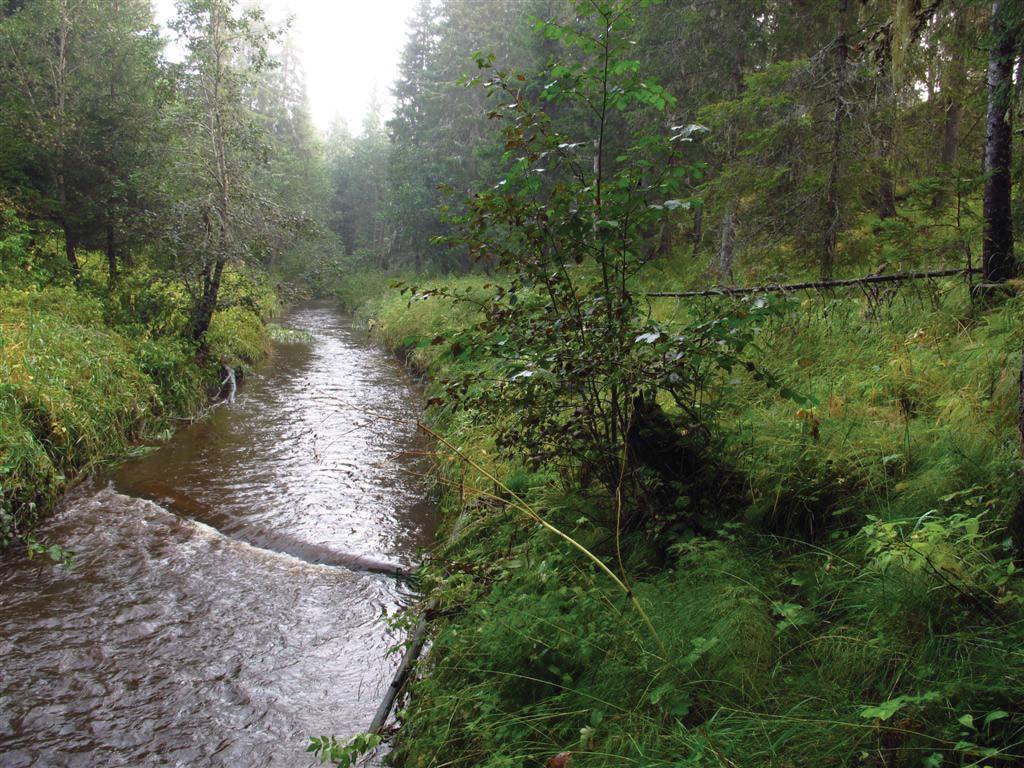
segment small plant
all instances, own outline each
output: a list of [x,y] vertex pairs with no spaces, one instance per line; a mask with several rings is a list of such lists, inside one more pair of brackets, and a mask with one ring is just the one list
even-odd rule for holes
[[268,334],[271,340],[278,343],[295,344],[302,344],[311,342],[313,338],[312,334],[301,330],[286,328],[276,324],[271,324],[267,326]]
[[[705,129],[695,124],[662,129],[674,100],[659,84],[640,75],[640,62],[630,57],[631,4],[614,0],[578,4],[574,23],[537,22],[537,29],[571,53],[552,66],[541,98],[562,112],[581,111],[594,117],[572,133],[527,96],[523,76],[495,69],[492,57],[477,55],[487,96],[500,103],[488,115],[502,125],[507,172],[498,184],[470,198],[458,234],[447,240],[502,270],[501,279],[478,290],[412,290],[417,298],[445,297],[477,307],[483,319],[464,331],[437,338],[455,359],[466,356],[491,363],[446,382],[449,403],[493,414],[515,412],[519,418],[498,423],[498,447],[526,455],[529,465],[561,467],[568,481],[585,487],[595,481],[612,497],[625,495],[629,503],[651,495],[637,429],[644,418],[660,419],[659,397],[666,397],[682,412],[685,425],[667,425],[660,440],[676,441],[679,426],[695,436],[705,434],[710,406],[706,392],[719,373],[741,365],[760,377],[756,367],[742,357],[757,323],[773,310],[764,299],[738,304],[734,311],[671,332],[652,321],[635,292],[635,283],[654,255],[652,238],[671,213],[700,205],[684,193],[704,172],[700,162],[685,162],[683,149]],[[625,503],[630,513],[641,504]],[[631,132],[629,125],[649,126]]]
[[311,737],[307,751],[323,764],[329,763],[340,768],[349,768],[357,763],[361,758],[374,750],[383,743],[382,737],[376,734],[366,733],[360,733],[345,742],[338,741],[335,736],[329,736]]
[[867,552],[874,566],[883,572],[895,568],[907,574],[926,577],[936,582],[935,589],[943,589],[991,605],[1020,601],[1020,596],[1006,588],[1017,573],[1017,569],[1011,558],[997,559],[982,527],[987,507],[985,499],[977,487],[943,496],[941,500],[945,506],[951,506],[958,511],[946,513],[933,509],[920,516],[912,525],[898,521],[884,522],[873,516],[868,516],[869,524],[862,529],[867,539]]

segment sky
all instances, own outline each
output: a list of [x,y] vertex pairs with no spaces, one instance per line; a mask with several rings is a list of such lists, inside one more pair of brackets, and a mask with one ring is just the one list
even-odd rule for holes
[[[312,117],[318,128],[326,130],[337,115],[345,119],[353,133],[358,133],[375,89],[386,118],[390,113],[392,100],[390,90],[397,73],[400,54],[407,37],[407,22],[413,14],[415,0],[261,0],[271,20],[280,21],[292,15],[291,33],[303,57]],[[152,0],[157,19],[162,26],[174,14],[174,0]]]

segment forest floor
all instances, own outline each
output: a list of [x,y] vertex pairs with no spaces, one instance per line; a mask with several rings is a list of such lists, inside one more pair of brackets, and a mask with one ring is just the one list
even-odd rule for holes
[[[713,395],[716,408],[706,471],[717,488],[671,522],[623,537],[622,572],[651,619],[657,638],[605,576],[508,502],[512,491],[538,513],[611,563],[617,558],[607,526],[595,524],[595,496],[552,467],[532,468],[496,446],[493,417],[434,406],[427,420],[459,453],[441,444],[437,458],[445,523],[454,540],[436,551],[423,579],[438,607],[431,650],[413,686],[394,754],[399,765],[562,766],[566,750],[578,766],[996,766],[1024,764],[1024,581],[1012,561],[1006,525],[1020,493],[1017,400],[1024,297],[980,309],[961,280],[951,279],[875,293],[806,293],[791,299],[758,335],[755,355],[778,379],[813,403],[800,406],[745,373],[721,377]],[[440,340],[475,321],[472,305],[401,297],[384,277],[360,276],[339,293],[349,307],[372,294],[361,310],[382,341],[427,375],[440,396],[440,382],[489,363]],[[695,301],[651,300],[650,315],[667,329],[712,312],[724,298]],[[483,286],[484,277],[420,279],[420,285]],[[670,284],[670,276],[656,275],[649,286]]]

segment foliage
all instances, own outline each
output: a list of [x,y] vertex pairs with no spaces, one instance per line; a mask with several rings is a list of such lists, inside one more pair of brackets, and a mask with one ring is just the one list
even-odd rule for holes
[[[1018,646],[1023,584],[1006,547],[1005,519],[1016,502],[1015,377],[1007,363],[1019,359],[1018,301],[978,314],[963,286],[950,282],[929,288],[906,288],[881,309],[864,297],[811,297],[764,320],[757,344],[776,361],[779,379],[818,401],[810,407],[780,397],[741,369],[720,382],[719,449],[739,474],[722,479],[721,505],[702,518],[703,532],[666,530],[667,560],[656,559],[642,536],[624,535],[622,557],[639,597],[668,648],[667,657],[647,647],[638,617],[582,560],[523,522],[508,505],[490,498],[491,483],[445,449],[438,454],[446,528],[424,583],[440,605],[431,649],[406,704],[393,758],[397,764],[514,765],[541,763],[570,750],[573,765],[848,765],[874,753],[889,764],[1011,764],[1019,760],[1020,715],[1015,693],[1024,681]],[[613,558],[608,537],[588,519],[594,501],[579,489],[557,490],[550,464],[533,471],[514,454],[494,451],[494,434],[518,412],[456,412],[435,405],[429,416],[446,437],[503,479],[555,524]],[[379,336],[427,371],[439,396],[438,382],[491,363],[471,349],[458,356],[432,339],[479,322],[474,305],[437,295],[410,302],[394,292],[369,306]],[[703,312],[662,299],[651,306],[652,317],[669,330],[698,320]],[[485,277],[446,281],[458,295],[484,295]],[[813,531],[804,530],[799,498],[819,497]],[[916,405],[909,415],[902,402],[913,391]]]
[[[868,766],[1010,765],[1022,763],[1023,588],[1010,529],[1021,486],[1017,428],[1022,304],[1012,285],[1002,303],[981,307],[958,281],[777,300],[645,301],[648,290],[831,272],[862,274],[907,266],[972,265],[982,240],[980,155],[991,8],[979,2],[746,3],[505,0],[420,2],[402,59],[392,121],[374,107],[357,137],[340,124],[322,144],[312,132],[294,46],[250,7],[228,0],[184,0],[176,20],[185,60],[171,63],[142,0],[21,0],[0,4],[0,540],[67,563],[67,554],[30,531],[68,480],[197,407],[221,364],[247,364],[263,353],[277,302],[262,269],[309,292],[334,292],[349,309],[399,279],[416,290],[363,309],[380,338],[428,375],[446,536],[421,576],[439,607],[431,649],[399,714],[405,724],[391,759],[407,765]],[[316,737],[309,751],[324,761],[351,765],[380,740],[365,734],[350,741]],[[474,50],[485,88],[459,85]],[[451,268],[478,274],[461,279],[422,276]]]
[[[855,9],[841,3],[791,4],[760,0],[735,8],[699,0],[630,3],[635,23],[626,35],[631,49],[623,59],[656,76],[668,98],[664,119],[642,110],[616,117],[613,137],[673,124],[703,124],[712,129],[690,148],[686,163],[705,162],[703,176],[686,180],[687,198],[701,197],[701,204],[671,211],[644,241],[660,259],[694,257],[706,270],[694,272],[697,283],[745,278],[753,282],[818,270],[824,257],[823,232],[834,226],[837,241],[828,258],[844,273],[855,274],[894,262],[906,265],[962,264],[976,256],[980,243],[982,177],[975,162],[983,143],[985,49],[990,42],[988,8],[971,1],[926,4],[865,2]],[[440,249],[435,238],[450,234],[447,216],[462,212],[463,198],[491,187],[504,176],[503,144],[486,125],[491,108],[482,90],[457,87],[475,51],[494,54],[494,70],[522,72],[521,93],[533,102],[564,85],[548,65],[565,60],[578,39],[531,34],[536,21],[579,30],[591,6],[566,2],[441,0],[416,6],[395,87],[396,113],[388,125],[390,143],[379,133],[341,139],[346,159],[332,176],[335,193],[332,227],[344,238],[348,252],[362,251],[362,267],[389,270],[472,269],[474,254],[466,248]],[[595,138],[593,113],[562,102],[547,110],[556,131],[589,142]],[[842,66],[837,60],[841,29],[845,40]],[[444,199],[439,189],[456,190],[455,198]]]
[[[505,325],[534,317],[538,334],[558,328],[543,315],[545,276],[514,284],[531,239],[511,234],[521,222],[557,244],[545,219],[530,215],[558,189],[557,168],[545,157],[533,179],[529,144],[518,139],[519,175],[482,175],[482,198],[514,212],[505,231],[481,228],[474,255],[506,252],[509,271],[460,281],[419,281],[411,302],[392,297],[369,308],[379,336],[433,378],[431,417],[447,438],[517,489],[544,517],[636,576],[634,586],[670,652],[659,655],[644,647],[636,616],[576,558],[521,523],[483,475],[443,449],[438,457],[450,534],[425,582],[441,606],[432,652],[412,689],[394,759],[400,764],[517,765],[571,760],[579,765],[686,765],[1013,764],[1021,759],[1015,690],[1020,688],[1020,578],[1005,531],[1019,488],[1016,434],[1019,301],[983,313],[956,282],[805,298],[759,318],[756,348],[782,382],[808,399],[781,398],[742,365],[705,381],[718,415],[715,502],[683,526],[656,527],[654,543],[628,532],[613,544],[601,524],[609,519],[581,477],[555,489],[557,471],[580,460],[579,444],[539,454],[520,437],[527,408],[506,390],[491,398],[484,387],[505,386],[547,341],[519,345],[502,336]],[[980,239],[976,173],[966,158],[978,143],[979,101],[950,70],[979,71],[978,17],[958,5],[931,19],[908,10],[893,27],[903,39],[896,110],[870,108],[890,98],[870,70],[889,66],[874,32],[888,28],[883,4],[865,5],[844,92],[838,143],[825,141],[836,74],[830,50],[836,33],[836,6],[753,4],[731,14],[711,3],[671,3],[638,9],[642,56],[668,73],[667,87],[711,132],[693,135],[691,162],[707,161],[703,178],[686,177],[682,201],[706,194],[706,205],[679,206],[637,241],[656,253],[633,278],[631,293],[705,283],[708,245],[722,254],[729,209],[734,210],[736,275],[752,281],[814,269],[830,165],[841,180],[839,266],[855,274],[905,264],[969,260]],[[745,309],[713,300],[704,305],[661,301],[641,305],[651,329],[669,336]],[[555,77],[516,79],[491,111],[507,119],[545,84],[575,86],[571,66]],[[585,136],[581,156],[596,133],[587,113],[559,100],[548,125],[527,121],[528,127]],[[939,68],[941,101],[919,101],[907,84]],[[545,266],[566,269],[578,284],[596,279],[595,265],[562,258]],[[616,125],[615,137],[651,129],[650,113],[641,110]],[[881,210],[887,169],[895,175],[897,217]],[[691,225],[693,261],[672,243],[683,225]],[[679,429],[693,424],[665,397],[659,404]],[[597,237],[586,202],[579,206],[582,238]],[[946,122],[942,163],[929,138]],[[489,185],[512,177],[513,201]],[[713,39],[725,50],[715,56],[692,40]],[[527,129],[537,157],[553,149]],[[431,124],[409,109],[412,133]],[[562,54],[566,40],[555,34],[550,51]],[[705,237],[702,229],[717,225],[723,237]],[[583,157],[582,183],[593,177]]]
[[308,751],[323,764],[330,763],[341,768],[346,768],[357,765],[362,757],[375,749],[384,742],[379,735],[365,733],[354,736],[347,742],[339,742],[334,736],[311,737]]
[[227,365],[236,366],[243,362],[253,362],[262,358],[268,350],[267,334],[259,320],[250,309],[235,306],[215,314],[206,339],[210,358]]
[[[150,3],[140,0],[32,0],[0,6],[0,275],[3,378],[3,532],[0,547],[21,540],[40,552],[29,531],[68,480],[148,434],[163,431],[167,416],[193,414],[217,378],[217,364],[250,364],[265,353],[268,338],[263,325],[275,315],[279,300],[260,268],[302,274],[308,270],[288,259],[327,264],[336,243],[325,227],[327,193],[322,154],[306,115],[304,84],[294,65],[294,50],[267,27],[260,12],[231,0],[190,0],[178,3],[172,24],[185,58],[166,57]],[[290,64],[289,72],[275,77],[277,59]]]
[[[22,287],[0,286],[0,548],[22,543],[30,554],[47,554],[59,562],[69,562],[67,554],[56,544],[41,542],[31,532],[70,479],[127,451],[132,442],[165,432],[168,416],[195,413],[203,402],[206,390],[216,383],[217,371],[198,365],[194,343],[181,335],[189,328],[185,298],[161,282],[136,279],[146,272],[139,264],[133,278],[121,281],[114,292],[58,287],[40,288],[29,281]],[[251,363],[263,355],[267,343],[262,317],[250,309],[236,306],[214,314],[214,349],[223,360]],[[230,277],[226,283],[246,295],[247,280]],[[32,248],[22,254],[26,264],[37,264]],[[89,261],[83,258],[87,278]]]
[[157,394],[152,384],[137,367],[130,344],[104,327],[97,305],[78,300],[72,291],[63,291],[54,296],[7,289],[2,292],[0,319],[0,431],[0,512],[3,516],[0,544],[3,548],[24,537],[55,497],[66,478],[82,468],[124,449],[129,441],[141,435]]
[[[521,90],[522,77],[494,70],[490,58],[479,59],[491,100],[500,104],[490,115],[503,126],[508,171],[495,187],[469,199],[460,234],[449,238],[502,271],[502,279],[465,293],[442,290],[441,294],[477,307],[482,319],[462,333],[433,341],[447,345],[455,358],[465,353],[490,362],[487,367],[447,381],[447,396],[455,407],[479,409],[491,416],[512,410],[519,418],[501,425],[496,434],[499,445],[526,457],[535,466],[560,464],[577,479],[594,477],[611,493],[627,493],[631,501],[642,496],[644,457],[635,440],[659,394],[669,395],[688,421],[688,430],[706,429],[705,386],[720,371],[754,364],[740,357],[756,323],[771,311],[765,302],[669,333],[650,321],[633,294],[634,282],[650,258],[644,240],[669,211],[690,204],[679,197],[685,182],[700,174],[700,167],[682,164],[678,151],[700,128],[685,125],[666,135],[644,132],[611,138],[617,119],[644,110],[652,120],[673,102],[663,88],[639,75],[637,61],[626,58],[633,21],[626,4],[612,2],[581,6],[578,26],[539,25],[546,37],[567,43],[573,56],[553,66],[544,99],[563,109],[590,109],[594,112],[593,144],[558,132],[548,114],[531,106]],[[439,292],[413,290],[414,299],[429,299]]]
[[157,139],[153,117],[167,99],[158,65],[161,43],[152,22],[149,4],[140,0],[116,0],[113,12],[106,1],[35,0],[0,16],[0,91],[3,95],[0,124],[0,180],[7,194],[24,206],[33,218],[53,222],[62,232],[66,266],[77,279],[80,271],[76,248],[106,246],[111,279],[116,280],[119,250],[129,238],[130,223],[139,213],[138,168],[150,159]]
[[187,54],[179,70],[180,94],[168,116],[178,142],[172,166],[164,169],[174,201],[163,240],[191,297],[191,337],[202,346],[218,302],[225,265],[242,261],[253,249],[259,233],[262,210],[270,205],[262,200],[256,180],[257,168],[261,165],[266,140],[251,104],[251,93],[257,89],[256,76],[272,63],[267,50],[274,33],[262,24],[262,12],[253,8],[237,14],[234,0],[188,0],[178,5],[178,14],[171,24]]

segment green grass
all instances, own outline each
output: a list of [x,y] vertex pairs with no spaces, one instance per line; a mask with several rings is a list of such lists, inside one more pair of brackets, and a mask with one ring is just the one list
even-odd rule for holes
[[[588,562],[498,500],[488,478],[442,447],[437,454],[445,532],[424,581],[440,604],[433,644],[412,691],[392,759],[409,766],[539,766],[566,749],[577,766],[1000,766],[1024,764],[1024,588],[1006,549],[1006,524],[1020,491],[1016,419],[1023,300],[1016,297],[989,310],[972,306],[964,286],[952,280],[932,287],[904,287],[881,303],[850,295],[801,295],[761,330],[756,360],[814,403],[799,406],[745,376],[723,377],[714,394],[720,407],[714,447],[727,473],[720,508],[705,510],[702,530],[671,534],[666,561],[657,561],[643,541],[626,541],[626,572],[666,646],[663,654],[625,600]],[[548,519],[614,563],[614,550],[603,531],[589,522],[593,499],[493,448],[493,425],[476,415],[432,409],[427,418],[454,444],[521,494]],[[432,341],[472,321],[472,312],[439,299],[413,300],[392,293],[363,307],[382,340],[436,380],[482,364]],[[667,328],[714,310],[714,301],[653,303],[652,317]]]
[[217,364],[247,365],[264,356],[270,338],[263,322],[277,309],[273,293],[234,273],[226,282],[224,296],[226,303],[239,296],[256,297],[216,312],[209,334],[210,363],[199,365],[194,345],[182,336],[188,324],[183,310],[185,297],[180,290],[156,280],[142,266],[113,293],[87,283],[81,291],[70,287],[40,288],[26,281],[0,289],[0,549],[20,541],[37,551],[42,550],[30,533],[70,480],[125,452],[134,441],[166,432],[170,416],[195,413],[218,384]]

